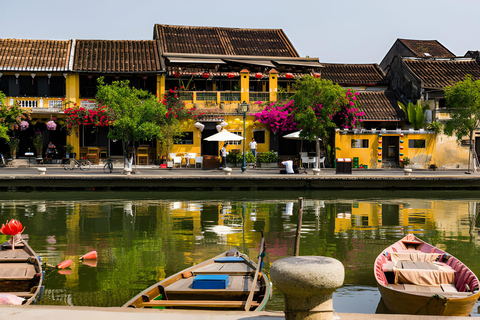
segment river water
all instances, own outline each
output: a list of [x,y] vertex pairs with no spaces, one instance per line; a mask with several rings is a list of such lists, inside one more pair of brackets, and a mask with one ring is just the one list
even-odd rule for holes
[[[30,236],[29,244],[47,264],[55,265],[69,258],[74,262],[69,270],[46,269],[45,290],[39,304],[56,305],[118,307],[147,287],[170,275],[235,247],[256,261],[263,230],[267,248],[264,270],[268,275],[271,264],[278,259],[293,255],[299,202],[299,196],[303,198],[303,220],[299,255],[318,255],[332,257],[342,262],[345,267],[345,284],[334,293],[334,308],[339,313],[375,313],[380,299],[373,273],[373,264],[376,257],[386,247],[408,233],[412,233],[457,257],[480,276],[479,246],[480,242],[480,195],[476,192],[454,191],[419,192],[370,191],[254,192],[164,192],[160,193],[128,192],[93,192],[76,192],[0,193],[0,222],[16,218],[26,227],[24,232]],[[274,289],[272,298],[267,305],[267,310],[283,310],[283,295]],[[92,250],[98,251],[98,263],[83,264],[79,257]],[[479,316],[478,303],[471,316]],[[0,241],[6,241],[7,237],[0,234]]]

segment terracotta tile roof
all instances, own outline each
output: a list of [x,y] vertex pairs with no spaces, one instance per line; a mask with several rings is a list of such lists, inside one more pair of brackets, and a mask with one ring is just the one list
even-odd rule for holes
[[72,44],[72,40],[39,40],[17,39],[0,39],[0,70],[31,71],[66,71],[69,67],[69,60]]
[[335,83],[342,84],[375,85],[387,84],[384,73],[377,64],[328,64],[322,63],[323,66],[320,70],[321,78],[329,80]]
[[157,41],[153,40],[76,40],[75,51],[75,57],[73,67],[73,71],[82,72],[109,73],[139,73],[158,72],[162,70],[158,50]]
[[161,48],[163,53],[181,53],[204,54],[227,55],[264,56],[299,57],[297,52],[285,34],[282,29],[253,29],[206,27],[178,26],[156,24],[154,27],[154,39],[161,41]]
[[465,75],[470,74],[473,79],[480,79],[480,67],[474,59],[437,60],[433,59],[412,59],[404,58],[403,61],[408,68],[420,79],[422,88],[443,88],[454,84],[465,79]]
[[424,58],[424,57],[443,58],[453,58],[456,56],[440,43],[436,40],[417,40],[401,39],[397,39],[402,43],[413,53],[415,57],[419,57]]
[[359,91],[358,102],[363,110],[367,114],[361,119],[364,121],[403,121],[405,116],[403,111],[399,107],[397,103],[399,100],[394,92],[386,90],[387,91]]

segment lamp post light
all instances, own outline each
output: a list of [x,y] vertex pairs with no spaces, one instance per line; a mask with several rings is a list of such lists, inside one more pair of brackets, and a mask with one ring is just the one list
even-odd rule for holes
[[249,109],[249,104],[247,104],[244,100],[243,103],[239,104],[238,110],[243,113],[243,158],[242,168],[241,169],[243,174],[246,170],[246,164],[245,145],[246,143],[245,132],[246,113],[247,113]]

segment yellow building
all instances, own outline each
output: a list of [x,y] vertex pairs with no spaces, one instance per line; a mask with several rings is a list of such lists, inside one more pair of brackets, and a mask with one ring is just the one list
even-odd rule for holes
[[403,166],[405,158],[409,158],[410,166],[417,169],[425,169],[430,167],[434,160],[436,141],[436,136],[434,132],[419,130],[360,130],[336,130],[335,136],[336,154],[336,158],[347,158],[352,160],[352,167],[357,168],[370,169]]

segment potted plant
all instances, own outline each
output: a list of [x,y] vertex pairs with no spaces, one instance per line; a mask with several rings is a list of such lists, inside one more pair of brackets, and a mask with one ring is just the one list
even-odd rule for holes
[[64,147],[66,155],[65,157],[68,158],[75,158],[75,154],[72,154],[72,152],[74,149],[73,145],[72,145],[69,143],[67,143]]
[[243,162],[243,156],[241,153],[235,152],[228,152],[227,157],[226,155],[227,167],[235,167]]
[[11,158],[14,159],[16,158],[16,154],[19,146],[19,142],[20,142],[19,138],[15,136],[11,137],[7,143],[9,147]]
[[272,150],[264,153],[259,153],[257,157],[257,160],[262,168],[277,168],[279,159],[278,155]]
[[43,136],[41,132],[40,131],[36,131],[33,140],[33,145],[35,149],[37,159],[42,159],[43,143]]
[[408,157],[404,157],[403,159],[404,171],[405,175],[410,175],[410,174],[412,171],[412,169],[408,167],[407,167],[410,163],[410,159]]

